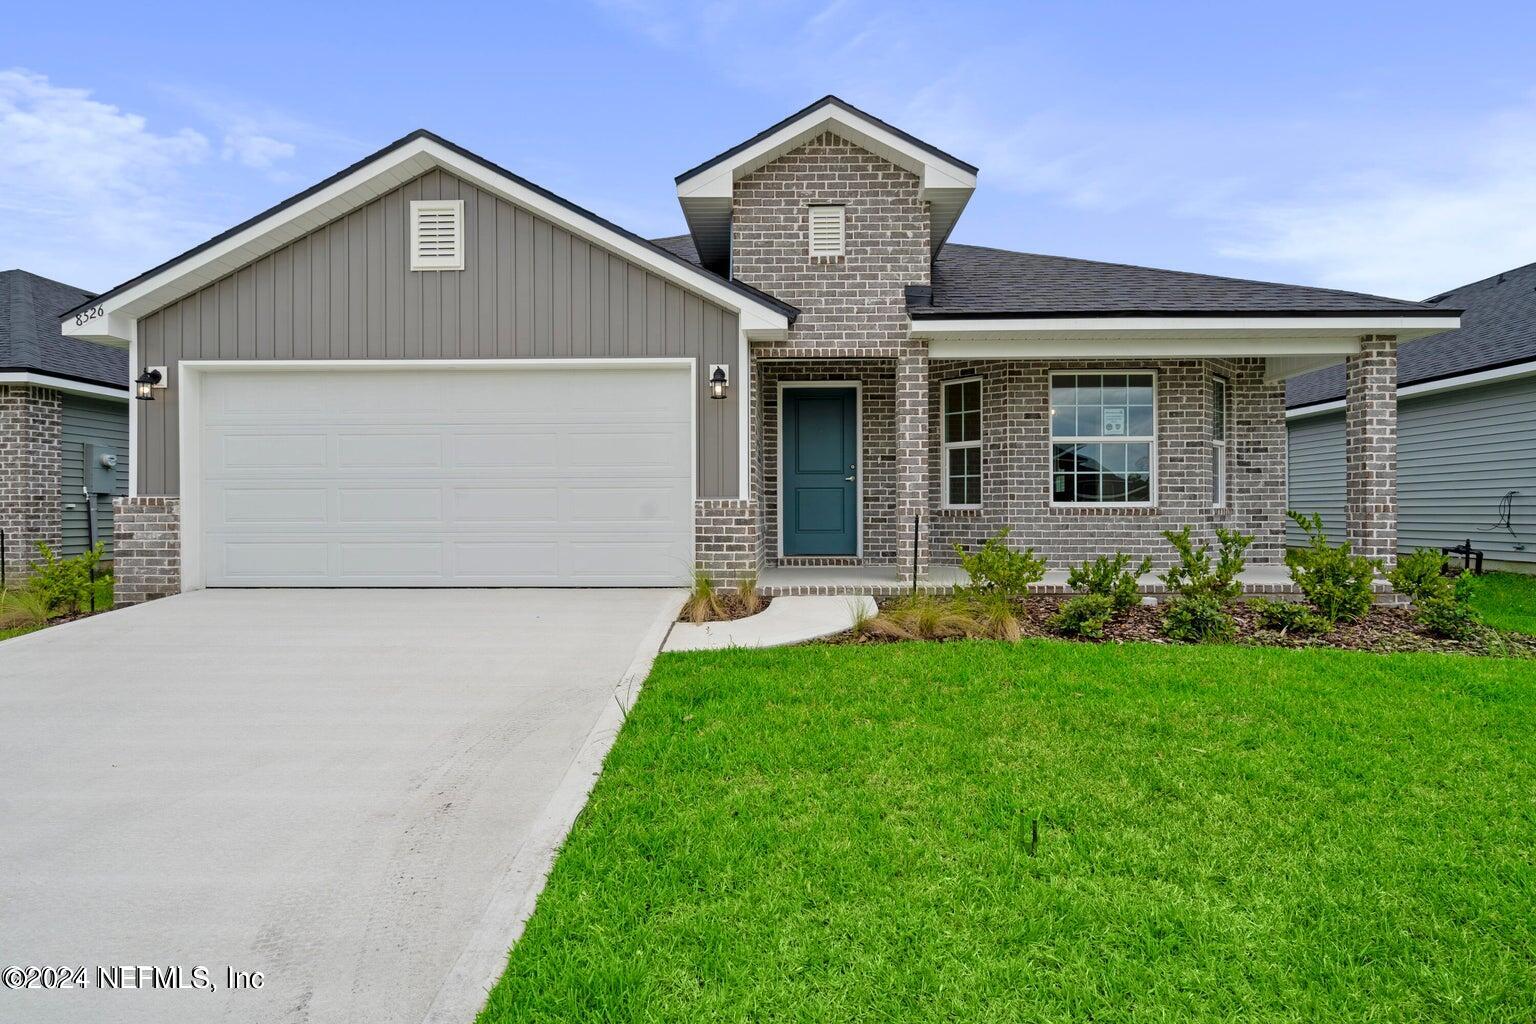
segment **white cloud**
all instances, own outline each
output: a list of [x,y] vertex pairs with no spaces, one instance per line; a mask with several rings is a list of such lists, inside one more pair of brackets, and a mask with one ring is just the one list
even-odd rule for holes
[[88,90],[56,85],[44,76],[21,69],[0,70],[0,262],[3,267],[18,266],[86,287],[104,287],[121,275],[123,266],[143,266],[146,253],[168,253],[210,232],[193,209],[176,198],[182,173],[206,159],[210,143],[201,133],[187,127],[166,134],[150,130],[145,118],[92,98]]
[[1321,284],[1419,299],[1536,259],[1536,106],[1497,113],[1459,137],[1443,136],[1435,142],[1443,165],[1446,153],[1455,156],[1446,167],[1415,167],[1411,161],[1321,183],[1303,197],[1272,202],[1253,201],[1234,210],[1239,226],[1219,248],[1227,256],[1306,268]]
[[294,144],[282,141],[251,131],[238,131],[225,134],[222,158],[236,160],[248,167],[263,170],[271,168],[277,161],[292,157],[298,149]]

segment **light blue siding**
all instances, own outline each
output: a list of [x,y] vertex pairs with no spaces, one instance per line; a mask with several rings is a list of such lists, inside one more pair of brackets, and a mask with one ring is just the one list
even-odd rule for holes
[[[1492,560],[1536,563],[1536,378],[1403,399],[1399,405],[1398,481],[1399,546],[1402,551],[1459,544],[1468,538]],[[1343,538],[1344,488],[1343,413],[1292,420],[1289,424],[1290,505],[1304,511],[1322,511],[1331,536]],[[1500,499],[1515,490],[1509,529],[1498,525]],[[1293,526],[1288,540],[1294,544],[1300,540]]]

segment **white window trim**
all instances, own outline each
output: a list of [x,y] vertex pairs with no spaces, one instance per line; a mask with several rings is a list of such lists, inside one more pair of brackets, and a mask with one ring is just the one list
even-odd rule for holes
[[[463,200],[411,200],[409,204],[410,230],[410,255],[409,270],[414,271],[463,271],[465,264],[465,250],[467,246]],[[447,210],[453,214],[456,245],[454,256],[424,256],[420,254],[419,236],[421,213],[440,212]]]
[[[985,383],[981,377],[975,375],[942,381],[941,387],[940,436],[942,450],[940,472],[941,508],[947,510],[981,510],[984,503],[966,504],[951,503],[949,499],[949,454],[952,449],[963,449],[976,448],[980,453],[980,482],[984,499],[984,490],[986,477],[983,441],[985,436]],[[978,410],[981,420],[979,435],[975,441],[950,442],[945,440],[949,407],[949,388],[973,382],[978,385]]]
[[1227,508],[1230,500],[1228,489],[1228,448],[1227,435],[1229,431],[1230,407],[1230,383],[1224,376],[1212,375],[1212,387],[1213,399],[1217,384],[1220,386],[1222,406],[1222,434],[1218,437],[1213,429],[1211,443],[1214,455],[1215,477],[1213,482],[1218,485],[1217,497],[1213,495],[1212,507],[1218,509]]
[[[1159,444],[1158,431],[1160,415],[1159,374],[1154,368],[1117,368],[1108,370],[1091,368],[1052,370],[1049,375],[1047,399],[1048,403],[1047,418],[1047,492],[1051,497],[1048,507],[1068,509],[1099,508],[1109,509],[1124,508],[1157,508],[1159,498]],[[1058,438],[1054,433],[1049,396],[1057,376],[1096,375],[1151,375],[1153,383],[1153,434],[1149,436],[1140,435]],[[1140,502],[1059,502],[1054,500],[1054,445],[1058,443],[1098,443],[1149,442],[1149,500]]]
[[[811,203],[807,207],[808,253],[812,258],[834,258],[846,256],[846,210],[843,205],[830,203]],[[818,251],[816,247],[815,232],[815,220],[819,211],[835,211],[837,219],[837,245],[835,251]]]

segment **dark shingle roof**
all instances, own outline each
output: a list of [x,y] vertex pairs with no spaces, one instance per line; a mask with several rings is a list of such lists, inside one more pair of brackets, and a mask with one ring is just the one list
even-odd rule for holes
[[1107,316],[1166,315],[1314,315],[1347,314],[1446,315],[1446,308],[1360,293],[1256,281],[1071,258],[1026,253],[950,243],[942,247],[933,267],[933,304],[909,308],[914,318],[1029,317],[1060,315]]
[[695,244],[691,235],[685,234],[676,236],[670,236],[651,240],[652,244],[667,251],[673,255],[695,265],[699,265],[700,261]]
[[61,313],[92,297],[90,292],[20,270],[0,271],[0,371],[31,371],[79,381],[128,389],[128,352],[83,340],[63,337],[60,326]]
[[[1462,328],[1401,344],[1398,354],[1399,385],[1410,385],[1536,359],[1536,264],[1530,264],[1446,292],[1425,301],[1430,307],[1462,309]],[[1344,367],[1336,365],[1291,379],[1287,386],[1287,406],[1296,407],[1340,399],[1345,394]]]

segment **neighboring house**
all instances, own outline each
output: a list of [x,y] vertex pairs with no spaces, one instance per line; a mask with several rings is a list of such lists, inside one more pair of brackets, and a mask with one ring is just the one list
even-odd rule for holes
[[[37,557],[37,540],[69,555],[85,551],[91,531],[87,508],[95,505],[95,535],[112,553],[112,497],[128,494],[128,353],[86,340],[62,336],[58,314],[91,297],[89,292],[21,270],[0,271],[0,531],[4,532],[8,582],[14,582]],[[119,459],[113,490],[96,497],[85,494],[87,448],[97,453],[111,451]]]
[[[1460,329],[1402,345],[1400,354],[1397,420],[1398,538],[1401,551],[1454,546],[1468,541],[1485,552],[1489,565],[1536,572],[1536,263],[1460,287],[1427,300],[1427,305],[1465,309]],[[1341,537],[1345,532],[1345,378],[1339,366],[1292,378],[1287,387],[1289,450],[1289,504],[1300,511],[1321,513],[1328,530]],[[1291,542],[1303,539],[1292,525]]]
[[69,312],[65,333],[131,348],[134,375],[160,373],[150,401],[133,402],[137,450],[131,496],[119,504],[119,595],[124,602],[205,586],[674,585],[697,563],[724,579],[771,569],[777,587],[897,585],[1004,526],[1058,564],[1117,549],[1168,558],[1160,530],[1191,524],[1204,539],[1221,523],[1255,534],[1254,562],[1279,563],[1285,542],[1285,376],[1349,359],[1351,414],[1371,425],[1354,450],[1350,534],[1369,552],[1394,550],[1390,442],[1396,344],[1459,325],[1454,310],[1380,297],[948,244],[976,184],[978,169],[830,96],[677,177],[688,237],[647,241],[429,132],[418,131],[229,231]]

